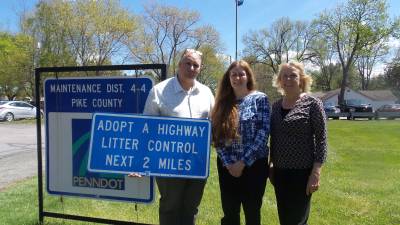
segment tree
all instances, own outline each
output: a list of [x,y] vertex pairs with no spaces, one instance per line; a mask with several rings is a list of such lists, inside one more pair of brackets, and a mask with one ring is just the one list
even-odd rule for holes
[[[132,32],[137,26],[132,15],[120,6],[118,1],[109,0],[99,1],[88,1],[82,0],[72,1],[54,0],[52,1],[39,1],[34,11],[29,13],[23,13],[21,16],[21,32],[25,35],[30,37],[31,42],[27,49],[31,55],[25,63],[25,68],[29,68],[26,73],[27,81],[26,89],[29,96],[34,97],[34,67],[77,66],[100,65],[111,64],[111,59],[116,56],[119,56],[123,40],[128,37],[128,33]],[[93,74],[100,75],[100,72],[92,73],[86,72],[84,73],[74,73],[75,76]],[[42,81],[47,76],[52,74],[43,74]],[[39,42],[41,46],[40,50],[36,47]],[[58,76],[68,75],[68,73],[64,73]]]
[[369,83],[369,85],[368,89],[371,90],[385,90],[390,89],[390,87],[387,83],[384,74],[381,75],[372,77]]
[[274,76],[275,74],[270,66],[267,65],[263,63],[258,62],[256,56],[247,56],[242,59],[249,63],[252,69],[256,79],[257,83],[257,89],[267,94],[270,102],[271,103],[280,98],[282,96],[281,95],[273,85]]
[[[67,22],[68,21],[62,20],[64,11],[65,12],[62,1],[40,1],[32,12],[27,12],[24,10],[20,15],[20,29],[22,34],[29,37],[30,43],[26,48],[30,55],[24,66],[26,69],[25,75],[27,79],[25,87],[28,96],[34,99],[35,93],[35,82],[34,71],[35,67],[77,66],[75,58],[72,54],[68,44],[66,32]],[[41,74],[42,81],[51,74]]]
[[213,49],[216,53],[222,50],[220,38],[218,31],[214,30],[216,29],[210,25],[205,25],[195,29],[192,35],[193,43],[193,48],[198,49],[203,48],[201,47],[206,46]]
[[32,66],[31,68],[30,52],[28,46],[30,46],[30,42],[29,37],[22,35],[13,35],[6,33],[0,33],[0,94],[7,96],[8,100],[12,100],[19,96],[24,96],[30,93],[25,93],[25,90],[29,77]]
[[145,25],[141,39],[130,40],[128,44],[132,56],[137,60],[143,63],[162,63],[173,67],[171,72],[175,74],[176,54],[181,51],[182,45],[187,44],[194,29],[194,25],[199,21],[199,15],[197,12],[186,10],[180,10],[179,8],[170,6],[163,6],[155,3],[151,3],[144,6],[144,14],[142,21]]
[[219,57],[213,46],[202,45],[204,46],[199,49],[203,54],[202,59],[202,64],[201,71],[197,78],[198,81],[206,85],[215,93],[215,92],[217,88],[218,82],[222,77],[226,69],[223,59]]
[[340,87],[341,75],[341,65],[338,63],[331,62],[331,63],[322,64],[319,68],[320,68],[320,70],[311,72],[311,76],[313,77],[313,90],[330,91],[332,90]]
[[393,93],[400,99],[400,50],[399,48],[397,55],[387,66],[385,70],[384,76],[387,86],[391,88]]
[[335,10],[327,11],[321,13],[316,23],[321,34],[324,34],[324,38],[334,45],[338,56],[338,58],[341,65],[343,74],[338,102],[339,104],[343,103],[344,97],[344,92],[349,80],[349,72],[361,50],[369,46],[372,46],[387,39],[394,31],[398,23],[390,21],[387,12],[387,5],[385,0],[351,0],[345,5],[339,5]]
[[[180,9],[176,7],[159,5],[155,3],[150,3],[144,6],[144,14],[140,22],[145,26],[139,31],[126,43],[133,60],[142,63],[161,63],[166,64],[169,68],[169,73],[175,74],[180,54],[186,48],[202,49],[203,45],[207,45],[207,48],[212,47],[217,53],[220,45],[219,35],[214,28],[208,25],[202,26],[197,26],[200,16],[198,12],[185,9]],[[157,80],[161,79],[159,71],[155,71]]]
[[76,66],[77,64],[72,54],[67,38],[67,29],[66,29],[68,21],[62,20],[65,10],[61,1],[55,1],[51,3],[40,2],[36,5],[36,9],[32,15],[26,14],[21,15],[21,33],[31,37],[32,45],[31,43],[32,49],[36,49],[39,42],[40,44],[40,51],[36,52],[37,66],[45,67],[66,66]]
[[136,24],[135,19],[129,12],[121,7],[117,1],[110,0],[98,1],[92,1],[79,0],[72,2],[68,1],[64,1],[66,11],[64,15],[65,22],[68,21],[67,34],[69,43],[73,54],[80,65],[103,65],[111,62],[111,58],[117,55],[122,48],[124,43],[131,33],[137,28],[138,24]]
[[271,104],[277,100],[281,97],[281,95],[273,85],[274,77],[274,73],[273,73],[271,68],[264,64],[260,63],[255,63],[257,64],[252,64],[252,68],[257,82],[257,86],[259,90],[267,94],[270,104]]
[[[312,73],[314,77],[315,81],[314,86],[317,90],[328,91],[333,90],[333,82],[336,77],[341,70],[340,66],[337,62],[337,57],[335,47],[332,42],[327,41],[324,36],[320,34],[320,33],[317,29],[313,29],[314,37],[310,45],[308,50],[313,57],[310,58],[311,63],[319,68],[321,70],[318,72],[314,72]],[[315,28],[315,21],[313,26]]]
[[361,89],[364,90],[368,90],[369,88],[369,84],[370,82],[373,69],[379,59],[381,59],[388,53],[388,49],[387,42],[382,41],[373,45],[367,46],[363,49],[362,49],[358,55],[356,62],[356,64],[360,78],[361,84]]
[[[26,23],[28,28],[37,40],[43,43],[43,48],[42,57],[48,55],[47,60],[58,65],[63,64],[76,64],[82,66],[111,64],[111,59],[115,56],[119,56],[121,50],[124,46],[123,44],[128,37],[138,26],[134,17],[126,10],[121,7],[118,1],[111,0],[97,1],[89,1],[81,0],[71,1],[55,0],[53,1],[42,1],[38,4],[34,16],[27,19]],[[65,55],[67,60],[61,60]]]
[[308,50],[310,43],[313,38],[313,34],[308,23],[300,21],[293,22],[288,18],[285,17],[278,20],[273,23],[270,29],[262,29],[258,31],[253,31],[248,35],[244,35],[243,42],[245,43],[244,56],[255,56],[258,63],[262,63],[268,65],[274,73],[277,73],[279,65],[284,62],[288,62],[291,60],[295,60],[300,62],[308,60],[313,56]]

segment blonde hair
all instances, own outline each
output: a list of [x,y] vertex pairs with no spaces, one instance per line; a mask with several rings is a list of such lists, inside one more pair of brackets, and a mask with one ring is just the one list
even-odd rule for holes
[[298,71],[299,71],[300,81],[300,89],[302,93],[309,93],[311,89],[311,87],[313,80],[311,76],[307,74],[305,74],[304,66],[302,63],[298,62],[288,62],[290,63],[285,63],[280,65],[278,74],[274,76],[273,81],[273,86],[277,88],[278,92],[282,94],[282,95],[286,95],[282,87],[282,81],[283,71],[285,68],[294,69]]

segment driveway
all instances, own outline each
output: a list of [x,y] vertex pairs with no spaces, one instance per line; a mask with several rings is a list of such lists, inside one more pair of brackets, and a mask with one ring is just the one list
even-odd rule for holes
[[[0,181],[0,191],[12,183],[23,179],[37,175],[37,158],[36,129],[36,125],[32,120],[32,124],[12,123],[0,122],[0,174],[1,172]],[[44,140],[44,130],[42,126],[42,140]],[[44,154],[44,148],[42,147],[43,156]]]

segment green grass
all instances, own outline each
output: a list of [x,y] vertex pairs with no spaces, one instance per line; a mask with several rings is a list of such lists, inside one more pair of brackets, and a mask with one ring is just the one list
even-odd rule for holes
[[[394,121],[329,121],[328,125],[329,149],[328,161],[323,168],[321,189],[313,196],[310,220],[310,224],[340,225],[345,224],[400,224],[400,120]],[[137,222],[157,224],[158,220],[158,200],[148,205],[138,205],[135,212],[135,204],[72,198],[63,198],[62,203],[59,197],[45,195],[45,210],[48,211]],[[37,224],[37,178],[32,178],[15,184],[0,192],[0,225],[6,224],[27,225]],[[222,214],[215,161],[215,153],[213,153],[210,174],[198,217],[198,224],[219,224],[219,220]],[[262,224],[278,224],[274,194],[272,186],[268,184],[263,201],[262,218]],[[46,217],[45,224],[88,224],[88,223],[50,218]]]

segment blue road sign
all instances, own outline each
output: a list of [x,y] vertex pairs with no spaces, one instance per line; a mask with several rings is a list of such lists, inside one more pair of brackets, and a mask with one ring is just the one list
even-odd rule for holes
[[153,81],[147,77],[136,78],[132,77],[85,77],[69,78],[52,78],[46,79],[44,84],[45,98],[46,138],[46,163],[47,191],[51,194],[117,200],[123,201],[148,203],[154,200],[154,178],[137,179],[118,174],[92,172],[87,170],[92,120],[93,113],[98,112],[129,113],[142,113],[149,92],[153,85]]
[[194,119],[148,116],[100,113],[95,113],[92,120],[92,133],[89,150],[89,159],[88,170],[96,172],[105,172],[126,174],[134,172],[144,175],[168,177],[179,177],[204,179],[208,177],[209,171],[210,145],[211,136],[210,121],[202,119]]

